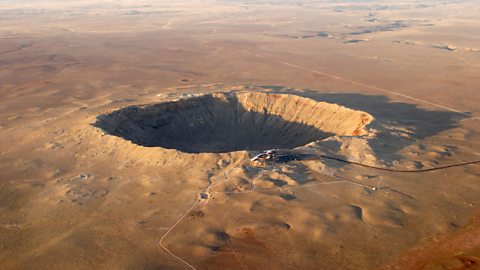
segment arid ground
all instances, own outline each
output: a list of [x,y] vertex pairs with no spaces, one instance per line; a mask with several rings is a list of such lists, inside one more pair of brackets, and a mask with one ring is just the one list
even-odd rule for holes
[[[480,61],[480,1],[439,1],[227,0],[197,1],[32,1],[9,0],[0,2],[0,269],[480,269]],[[280,148],[295,159],[284,162],[254,163],[249,159],[268,148]]]

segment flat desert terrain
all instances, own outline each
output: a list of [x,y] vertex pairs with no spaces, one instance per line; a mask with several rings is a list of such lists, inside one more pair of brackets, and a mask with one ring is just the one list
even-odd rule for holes
[[[296,0],[116,1],[0,0],[0,269],[406,269],[480,269],[480,2],[476,0],[454,1]],[[273,160],[250,160],[267,149],[277,149]]]

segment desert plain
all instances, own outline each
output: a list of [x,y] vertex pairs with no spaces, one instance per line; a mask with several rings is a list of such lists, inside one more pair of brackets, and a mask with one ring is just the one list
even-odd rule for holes
[[[0,269],[437,269],[480,269],[480,1],[375,1],[291,0],[133,1],[6,1],[0,1]],[[295,158],[286,161],[260,163],[249,160],[263,150],[278,148]]]

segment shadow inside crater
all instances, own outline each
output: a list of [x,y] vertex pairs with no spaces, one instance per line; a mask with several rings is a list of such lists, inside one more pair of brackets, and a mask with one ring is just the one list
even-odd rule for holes
[[[93,125],[100,128],[108,134],[118,136],[139,145],[150,147],[160,147],[178,150],[189,153],[219,153],[243,150],[262,150],[276,148],[293,148],[334,135],[305,123],[288,121],[280,116],[269,113],[265,108],[263,112],[248,110],[237,100],[236,95],[227,95],[228,99],[221,99],[211,95],[206,95],[187,99],[144,106],[132,106],[120,109],[111,113],[98,116],[96,121]],[[294,113],[287,110],[286,113]]]

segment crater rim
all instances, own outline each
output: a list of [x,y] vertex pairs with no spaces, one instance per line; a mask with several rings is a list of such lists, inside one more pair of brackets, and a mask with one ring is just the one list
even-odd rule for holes
[[262,151],[266,149],[291,149],[299,147],[334,136],[361,136],[370,134],[366,127],[375,119],[366,112],[352,109],[332,103],[315,100],[297,95],[248,91],[240,92],[218,92],[189,96],[179,99],[139,105],[131,105],[97,116],[94,126],[101,129],[106,134],[118,137],[144,147],[158,147],[176,150],[187,153],[225,153],[239,151]]

